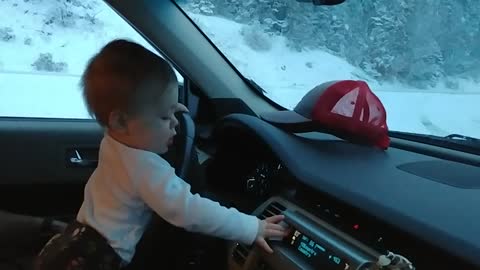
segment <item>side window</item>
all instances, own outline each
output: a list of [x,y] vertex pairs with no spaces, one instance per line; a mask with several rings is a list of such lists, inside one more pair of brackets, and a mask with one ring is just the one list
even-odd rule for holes
[[[87,119],[91,118],[87,112],[83,99],[80,87],[80,78],[89,59],[102,47],[111,40],[118,38],[126,38],[137,42],[158,54],[136,31],[105,3],[101,0],[93,0],[87,1],[71,0],[32,1],[4,0],[0,3],[0,9],[4,15],[0,23],[0,117],[27,117]],[[183,77],[176,71],[179,82],[183,83]]]

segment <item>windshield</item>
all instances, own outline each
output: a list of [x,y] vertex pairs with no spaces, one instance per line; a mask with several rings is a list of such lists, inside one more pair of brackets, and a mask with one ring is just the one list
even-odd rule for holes
[[477,0],[397,0],[393,1],[351,0],[336,6],[313,6],[312,1],[276,0],[247,1],[243,0],[177,0],[178,4],[244,77],[251,79],[265,90],[265,96],[287,109],[292,109],[309,89],[326,81],[344,79],[366,80],[387,109],[387,121],[389,130],[442,136],[456,133],[480,139],[480,7]]

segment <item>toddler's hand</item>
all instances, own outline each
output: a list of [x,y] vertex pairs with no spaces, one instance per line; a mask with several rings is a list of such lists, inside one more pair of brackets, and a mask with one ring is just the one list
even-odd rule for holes
[[273,251],[266,241],[269,237],[281,237],[285,236],[287,232],[285,228],[278,224],[280,222],[284,219],[284,215],[277,215],[275,216],[269,217],[259,222],[259,228],[257,236],[255,240],[256,244],[267,252],[269,253],[273,253]]

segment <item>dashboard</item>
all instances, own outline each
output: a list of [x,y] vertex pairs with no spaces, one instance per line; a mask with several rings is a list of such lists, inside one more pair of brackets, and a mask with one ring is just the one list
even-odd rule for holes
[[275,252],[271,254],[264,253],[252,246],[231,242],[228,257],[230,269],[320,269],[333,270],[364,269],[480,269],[480,211],[471,206],[480,204],[480,192],[479,188],[480,168],[394,148],[385,151],[349,143],[327,134],[289,134],[255,117],[239,114],[226,116],[214,131],[215,141],[219,142],[214,159],[208,171],[214,184],[237,195],[232,200],[240,210],[251,212],[261,218],[280,213],[286,215],[284,225],[289,227],[290,235],[281,239],[271,239],[270,243]]

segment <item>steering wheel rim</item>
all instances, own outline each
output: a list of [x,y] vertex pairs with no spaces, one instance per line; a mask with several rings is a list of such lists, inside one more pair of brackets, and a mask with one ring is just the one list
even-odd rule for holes
[[175,170],[175,173],[181,178],[191,184],[187,177],[189,169],[192,165],[192,156],[194,152],[194,146],[195,126],[193,120],[187,112],[177,112],[175,115],[179,123],[177,130],[177,134],[174,139],[173,145],[166,154],[161,156],[168,161]]

